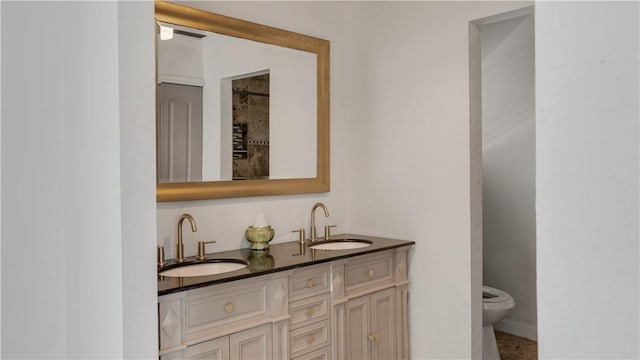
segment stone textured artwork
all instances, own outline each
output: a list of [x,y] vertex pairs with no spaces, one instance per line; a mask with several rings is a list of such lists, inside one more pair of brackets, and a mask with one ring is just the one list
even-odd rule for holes
[[269,179],[269,74],[262,74],[232,81],[233,101],[233,126],[234,130],[233,169],[233,180],[248,179]]

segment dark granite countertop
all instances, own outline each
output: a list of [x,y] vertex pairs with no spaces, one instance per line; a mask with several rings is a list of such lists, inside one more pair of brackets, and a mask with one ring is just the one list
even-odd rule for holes
[[[304,255],[300,255],[300,244],[296,241],[283,243],[271,244],[270,248],[266,251],[251,250],[247,248],[229,251],[207,254],[208,259],[236,259],[243,260],[249,263],[247,267],[234,271],[215,275],[188,277],[168,277],[158,275],[158,296],[174,293],[221,283],[243,279],[316,264],[397,248],[414,245],[415,241],[410,241],[351,234],[332,235],[332,239],[359,239],[371,241],[373,245],[361,248],[346,250],[313,250],[306,247]],[[188,257],[187,261],[195,261],[194,257]],[[171,259],[166,266],[173,264]]]

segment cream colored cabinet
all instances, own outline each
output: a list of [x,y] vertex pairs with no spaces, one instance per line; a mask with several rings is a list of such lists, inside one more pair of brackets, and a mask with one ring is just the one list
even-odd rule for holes
[[332,357],[338,359],[409,359],[408,310],[408,290],[406,248],[393,250],[356,257],[332,264],[332,281],[333,285],[332,298],[333,309],[332,316],[334,337]]
[[159,300],[159,314],[160,356],[161,360],[186,359],[278,359],[288,357],[287,341],[289,316],[287,310],[287,272],[282,272],[277,274],[217,285],[161,296]]
[[396,359],[396,336],[395,332],[396,322],[395,289],[388,289],[371,294],[359,297],[349,301],[346,306],[346,333],[346,359]]
[[297,357],[296,360],[328,360],[332,359],[331,356],[331,351],[330,347],[325,347],[325,348]]
[[271,342],[271,329],[269,325],[264,325],[258,327],[243,331],[227,336],[211,340],[188,347],[177,357],[186,360],[245,360],[264,359],[268,360],[272,359]]
[[289,309],[290,319],[289,350],[290,358],[297,360],[321,358],[330,352],[331,339],[330,312],[330,265],[322,264],[298,269],[293,272],[289,279],[289,292],[290,298]]
[[229,336],[212,340],[189,347],[180,354],[182,359],[195,360],[229,360]]
[[316,360],[331,359],[409,359],[407,251],[410,247],[402,247],[276,272],[270,274],[163,295],[158,298],[159,334],[159,355],[161,360],[189,359],[268,359]]
[[255,359],[263,359],[268,360],[272,359],[272,346],[271,325],[264,325],[259,327],[254,328],[230,335],[229,338],[229,349],[230,359],[246,360]]

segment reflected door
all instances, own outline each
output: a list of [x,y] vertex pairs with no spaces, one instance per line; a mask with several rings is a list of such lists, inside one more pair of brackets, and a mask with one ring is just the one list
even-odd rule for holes
[[157,96],[158,112],[157,137],[157,167],[158,183],[200,181],[202,180],[202,87],[167,83],[158,84]]

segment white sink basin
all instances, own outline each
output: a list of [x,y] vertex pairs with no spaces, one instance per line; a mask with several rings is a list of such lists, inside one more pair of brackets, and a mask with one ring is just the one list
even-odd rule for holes
[[329,240],[312,243],[307,247],[317,250],[345,250],[356,249],[371,246],[372,242],[367,240],[349,239],[344,239],[340,240]]
[[170,277],[188,277],[214,275],[238,270],[246,267],[247,263],[232,261],[222,261],[188,264],[175,267],[159,272],[159,275]]

